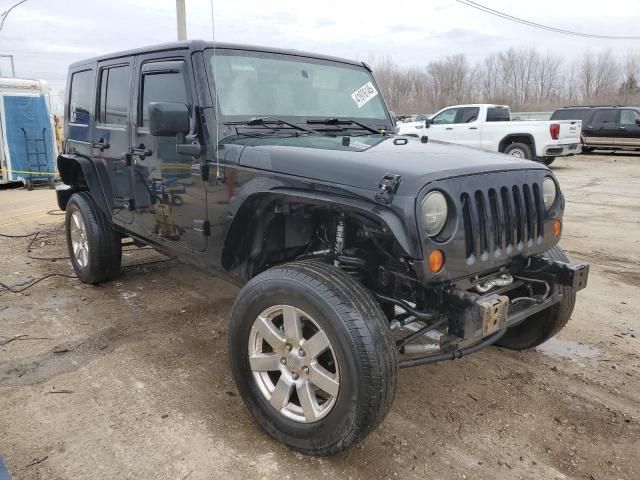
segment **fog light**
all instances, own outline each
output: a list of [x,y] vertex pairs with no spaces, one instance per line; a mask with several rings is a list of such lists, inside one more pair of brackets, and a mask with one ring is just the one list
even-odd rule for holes
[[434,273],[439,272],[443,268],[444,264],[444,256],[441,250],[433,250],[429,255],[428,259],[428,263],[430,271]]
[[556,219],[553,224],[553,233],[555,238],[557,238],[560,236],[562,228],[561,221],[558,219]]

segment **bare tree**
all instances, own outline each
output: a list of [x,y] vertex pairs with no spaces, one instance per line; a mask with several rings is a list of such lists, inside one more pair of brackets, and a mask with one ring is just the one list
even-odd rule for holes
[[491,54],[481,61],[473,64],[462,54],[449,56],[429,62],[426,66],[402,67],[389,58],[371,62],[384,95],[390,107],[399,113],[433,112],[447,105],[474,102],[509,104],[515,109],[531,110],[536,109],[549,109],[568,104],[626,103],[640,101],[640,51],[629,52],[624,58],[616,58],[609,49],[597,53],[587,52],[576,61],[566,63],[559,57],[549,52],[543,54],[533,48],[519,49],[512,48]]

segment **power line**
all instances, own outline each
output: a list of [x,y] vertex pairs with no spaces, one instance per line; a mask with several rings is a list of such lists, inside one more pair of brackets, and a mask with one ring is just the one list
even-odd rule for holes
[[454,0],[461,4],[503,19],[519,23],[531,27],[562,34],[590,38],[617,40],[640,40],[640,37],[636,36],[622,36],[604,35],[592,34],[567,30],[550,26],[537,23],[513,16],[478,3],[471,0]]
[[16,3],[10,7],[6,10],[0,13],[0,29],[1,31],[7,18],[11,11],[20,5],[26,2],[28,0],[21,0]]

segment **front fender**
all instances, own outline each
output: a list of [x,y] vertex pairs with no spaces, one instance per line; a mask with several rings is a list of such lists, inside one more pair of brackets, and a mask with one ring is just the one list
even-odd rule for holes
[[236,213],[226,235],[224,251],[228,253],[234,249],[247,224],[247,217],[261,211],[263,206],[280,198],[286,198],[298,203],[304,203],[351,211],[368,217],[385,226],[394,236],[398,244],[407,256],[414,258],[420,258],[421,252],[416,250],[412,243],[408,230],[400,217],[388,207],[366,200],[325,192],[317,192],[307,191],[290,188],[277,188],[261,192],[256,192],[246,198]]

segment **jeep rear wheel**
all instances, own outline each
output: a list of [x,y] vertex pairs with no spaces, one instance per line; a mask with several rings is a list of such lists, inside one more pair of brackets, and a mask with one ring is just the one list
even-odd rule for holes
[[[559,289],[562,296],[560,302],[527,318],[523,322],[508,329],[505,335],[495,343],[499,346],[516,350],[530,349],[545,342],[554,336],[566,325],[573,311],[576,295],[570,287],[558,285],[554,287]],[[568,263],[569,259],[561,248],[557,245],[546,252],[546,256],[552,259]]]
[[390,409],[396,389],[397,366],[396,349],[383,313],[370,294],[357,282],[338,268],[317,262],[297,262],[270,269],[253,278],[240,292],[235,302],[229,329],[229,348],[233,374],[243,400],[262,428],[273,437],[300,452],[313,455],[331,455],[348,448],[362,439],[382,421]]
[[79,279],[85,283],[96,284],[108,281],[116,278],[120,271],[122,250],[120,235],[112,229],[110,222],[105,215],[97,206],[95,202],[87,192],[80,192],[72,195],[66,207],[65,222],[65,229],[69,254],[73,268]]

